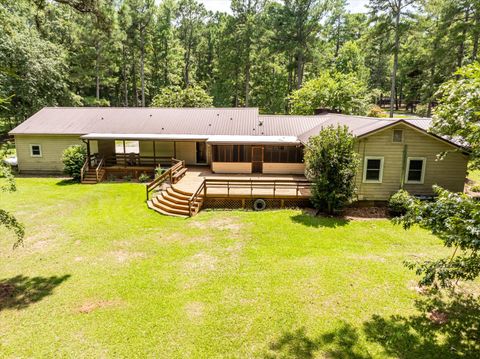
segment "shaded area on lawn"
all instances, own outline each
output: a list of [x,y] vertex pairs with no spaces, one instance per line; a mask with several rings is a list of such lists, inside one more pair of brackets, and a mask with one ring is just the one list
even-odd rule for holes
[[61,186],[78,185],[80,182],[73,179],[67,178],[66,179],[62,179],[56,183],[56,185]]
[[40,301],[45,297],[53,294],[53,290],[63,282],[71,277],[70,275],[43,277],[31,277],[20,275],[14,277],[0,280],[0,311],[6,309],[14,309],[18,310],[23,309],[36,302]]
[[305,332],[305,328],[301,328],[291,332],[287,332],[283,334],[275,341],[270,344],[269,348],[271,352],[264,357],[266,358],[289,358],[308,359],[316,357],[316,352],[321,351],[325,357],[330,358],[366,359],[372,356],[365,354],[366,350],[359,344],[359,335],[356,329],[347,323],[343,323],[337,330],[323,334],[316,338],[309,338]]
[[343,218],[331,217],[313,216],[312,214],[305,212],[291,217],[292,221],[309,227],[320,228],[320,227],[335,228],[343,226],[349,224],[349,220]]
[[285,357],[307,359],[315,357],[316,353],[321,353],[330,358],[349,358],[356,359],[373,358],[359,340],[361,333],[368,341],[380,344],[384,352],[390,356],[409,359],[424,358],[478,358],[480,351],[480,306],[479,299],[470,295],[455,293],[448,300],[439,295],[435,295],[418,300],[415,304],[420,313],[409,317],[396,315],[387,317],[375,315],[363,324],[362,332],[345,322],[336,330],[322,334],[316,338],[312,338],[307,335],[304,328],[282,334],[268,346],[270,351],[265,358],[281,358]]

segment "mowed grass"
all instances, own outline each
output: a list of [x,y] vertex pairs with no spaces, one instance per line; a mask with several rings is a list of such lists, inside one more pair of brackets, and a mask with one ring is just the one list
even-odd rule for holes
[[413,302],[421,297],[414,289],[416,276],[402,265],[405,259],[434,258],[447,254],[440,241],[423,230],[414,229],[407,232],[385,220],[349,221],[331,218],[315,218],[296,210],[265,211],[260,213],[239,211],[203,211],[197,216],[188,220],[162,216],[146,208],[144,186],[136,183],[87,185],[69,184],[54,178],[19,178],[17,193],[0,195],[0,208],[11,210],[26,226],[25,246],[15,250],[10,247],[14,239],[4,228],[0,228],[0,286],[5,293],[0,293],[0,357],[63,357],[86,358],[110,357],[215,358],[290,357],[295,358],[444,357],[449,346],[423,339],[426,328],[394,326],[420,315]]

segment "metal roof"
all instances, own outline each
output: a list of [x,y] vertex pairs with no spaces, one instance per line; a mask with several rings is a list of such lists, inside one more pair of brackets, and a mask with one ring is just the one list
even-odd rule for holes
[[[48,107],[41,110],[11,131],[12,135],[28,134],[33,135],[47,134],[52,135],[70,134],[92,139],[130,139],[203,140],[210,139],[214,142],[214,136],[223,136],[221,140],[225,143],[233,143],[234,139],[228,140],[225,136],[257,137],[255,141],[248,140],[252,143],[276,137],[277,141],[280,137],[289,138],[290,143],[307,142],[310,137],[319,133],[322,128],[331,125],[346,125],[355,136],[361,137],[382,129],[402,122],[410,124],[423,131],[428,131],[431,124],[431,119],[397,119],[375,118],[337,114],[324,114],[312,116],[280,115],[259,115],[257,108],[136,108],[78,107],[74,108]],[[459,142],[448,138],[442,139],[459,147]],[[275,143],[286,143],[280,140]]]
[[258,108],[104,108],[100,107],[92,108],[50,108],[43,108],[9,133],[14,134],[73,134],[84,135],[90,133],[134,134],[181,134],[204,135],[216,134],[231,135],[254,135],[258,123]]

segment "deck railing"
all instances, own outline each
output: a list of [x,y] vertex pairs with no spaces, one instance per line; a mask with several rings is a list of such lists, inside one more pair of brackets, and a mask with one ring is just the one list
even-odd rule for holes
[[170,166],[167,170],[157,177],[151,182],[146,185],[146,199],[148,202],[150,193],[157,188],[168,179],[172,182],[172,175],[176,172],[180,170],[185,167],[185,161],[179,160],[174,158],[170,158],[171,168]]
[[[226,189],[226,194],[219,195],[219,196],[228,198],[232,195],[232,191],[239,190],[248,190],[250,197],[254,197],[258,195],[268,196],[272,198],[282,197],[286,194],[279,193],[279,191],[284,191],[293,192],[295,197],[300,197],[302,191],[306,191],[311,189],[311,182],[306,179],[271,179],[267,178],[251,179],[227,179],[205,178],[205,188],[204,192],[206,197],[218,196],[215,193],[209,193],[209,189]],[[260,194],[259,191],[263,191]]]
[[91,156],[87,156],[83,165],[80,172],[80,177],[81,181],[83,180],[85,175],[88,171],[90,168],[94,167],[97,163],[97,157],[94,155],[89,155]]
[[172,160],[172,157],[143,156],[136,154],[117,154],[110,156],[106,158],[106,166],[112,166],[137,167],[155,167],[159,165],[164,165],[171,164]]
[[[201,196],[204,199],[209,197],[214,198],[229,198],[235,196],[257,198],[267,197],[274,198],[283,198],[287,195],[296,198],[302,197],[311,192],[311,182],[306,179],[270,179],[266,178],[256,179],[249,178],[239,179],[231,179],[205,178],[195,192],[189,199],[188,204],[190,216],[193,216],[200,208],[195,208],[195,204],[199,202]],[[220,193],[215,193],[210,190],[221,189]],[[239,193],[231,193],[236,191]]]
[[[201,184],[197,189],[190,197],[188,201],[189,216],[192,217],[197,212],[200,210],[200,205],[199,200],[203,193],[203,198],[205,198],[206,184],[206,179],[204,179]],[[199,205],[195,207],[195,204]]]
[[100,177],[100,173],[104,166],[105,161],[104,158],[101,158],[98,162],[96,169],[96,177],[97,183],[100,182],[101,178]]

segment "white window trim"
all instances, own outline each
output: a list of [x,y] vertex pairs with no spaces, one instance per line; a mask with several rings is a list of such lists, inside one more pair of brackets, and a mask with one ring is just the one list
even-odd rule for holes
[[[403,144],[404,142],[404,136],[405,134],[403,129],[399,128],[394,128],[392,131],[392,143],[399,144]],[[393,140],[396,138],[395,137],[395,131],[401,131],[402,133],[402,140],[398,142]]]
[[[384,156],[366,156],[364,157],[363,176],[363,183],[382,183],[383,179],[384,160]],[[367,171],[367,166],[368,160],[380,160],[380,167],[379,180],[368,180],[366,179]]]
[[[39,144],[31,144],[29,145],[30,147],[30,156],[33,157],[39,158],[43,157],[43,153],[42,146]],[[38,155],[33,154],[33,146],[38,146],[40,151],[40,154]]]
[[[425,173],[426,169],[426,165],[427,159],[424,157],[408,157],[407,160],[405,175],[405,183],[410,184],[424,184]],[[408,180],[408,176],[410,168],[410,162],[413,160],[419,160],[423,161],[421,176],[421,180],[419,181],[410,181]]]

